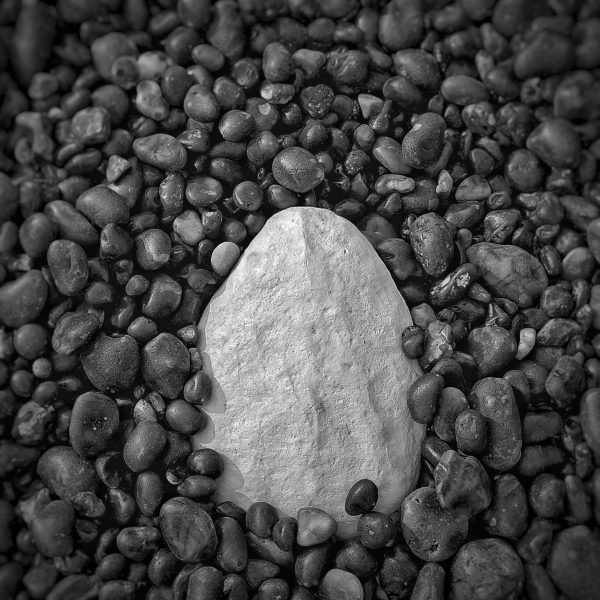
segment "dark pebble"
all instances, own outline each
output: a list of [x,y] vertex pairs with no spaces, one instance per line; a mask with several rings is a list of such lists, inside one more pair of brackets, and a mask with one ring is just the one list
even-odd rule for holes
[[410,231],[410,237],[411,245],[417,259],[427,273],[434,277],[439,277],[445,274],[449,268],[454,255],[454,248],[452,228],[449,223],[435,213],[428,213],[417,218],[412,225]]
[[160,512],[160,528],[165,541],[176,558],[181,561],[194,563],[213,557],[217,547],[217,534],[212,521],[207,513],[196,503],[189,499],[176,497],[170,499],[162,505]]
[[524,487],[513,474],[503,474],[494,478],[493,485],[492,502],[483,515],[482,521],[488,534],[499,537],[512,538],[519,538],[525,533],[528,523],[528,508],[527,495]]
[[97,476],[93,468],[78,455],[73,448],[66,446],[53,446],[42,454],[37,465],[37,472],[41,480],[49,489],[53,493],[74,506],[82,495],[95,492],[98,482]]
[[81,363],[86,375],[94,386],[102,392],[110,392],[126,390],[130,388],[135,380],[140,366],[140,354],[138,345],[134,338],[128,335],[114,334],[110,336],[101,332],[81,353]]
[[191,573],[188,583],[187,592],[187,597],[199,600],[218,600],[222,594],[224,583],[223,574],[217,568],[210,566],[202,566]]
[[273,527],[278,520],[277,510],[272,505],[266,502],[255,502],[250,505],[246,514],[246,525],[250,531],[260,537],[267,538],[271,536]]
[[467,521],[458,521],[440,505],[434,488],[424,487],[416,490],[407,496],[402,503],[401,514],[402,533],[411,551],[422,560],[437,562],[442,561],[455,554],[466,538],[468,526]]
[[38,550],[45,556],[51,558],[65,556],[71,553],[74,547],[73,528],[75,521],[75,514],[73,508],[62,500],[54,500],[48,504],[35,514],[31,527],[32,535]]
[[478,381],[473,387],[470,396],[470,402],[473,408],[479,411],[486,418],[487,424],[488,442],[486,450],[481,458],[484,465],[495,470],[502,471],[508,470],[515,466],[521,457],[522,434],[520,418],[512,389],[509,383],[503,379],[488,377]]
[[284,187],[296,193],[302,193],[310,191],[318,185],[324,179],[324,172],[320,164],[313,154],[302,148],[296,147],[283,149],[274,159],[272,168],[273,174],[277,182]]
[[17,328],[34,321],[43,310],[48,296],[48,286],[44,277],[39,270],[30,270],[15,280],[0,285],[0,319],[2,323],[10,327]]
[[77,398],[73,406],[69,428],[69,440],[73,448],[84,458],[94,457],[106,450],[118,429],[120,420],[117,403],[107,396],[96,392],[86,392]]
[[419,423],[426,424],[432,422],[438,407],[438,401],[444,385],[444,380],[439,374],[433,373],[425,373],[415,380],[408,390],[407,397],[407,403],[412,419]]
[[122,529],[117,536],[116,541],[117,548],[126,558],[132,561],[146,561],[153,554],[157,551],[162,540],[160,529],[150,526],[133,526]]
[[181,392],[189,375],[190,365],[190,355],[184,344],[172,334],[166,333],[161,333],[146,344],[141,351],[141,370],[143,379],[150,389],[158,392],[168,398],[175,399]]
[[107,186],[102,185],[98,185],[86,191],[78,197],[75,208],[91,222],[101,229],[110,223],[126,224],[129,220],[129,206],[125,198]]
[[152,421],[142,421],[135,428],[128,437],[123,449],[123,459],[126,465],[134,472],[140,472],[150,467],[158,458],[162,453],[165,447],[167,439],[165,429],[159,424]]
[[352,486],[348,492],[345,502],[345,510],[347,514],[354,516],[368,513],[374,509],[378,499],[378,490],[376,484],[372,481],[368,479],[361,479]]
[[469,333],[468,342],[468,352],[474,357],[481,376],[486,377],[504,369],[514,360],[517,350],[517,342],[511,333],[504,328],[494,325],[489,325],[479,328],[475,328]]
[[486,509],[489,505],[492,499],[490,481],[486,471],[477,458],[470,456],[463,457],[453,450],[448,450],[443,454],[434,471],[435,489],[440,505],[458,520],[467,520]]
[[98,245],[99,239],[99,234],[87,218],[77,209],[72,205],[62,200],[54,200],[45,205],[44,209],[44,213],[54,225],[58,231],[59,237],[65,239],[70,240],[77,243],[85,248]]
[[75,242],[67,240],[55,240],[50,245],[47,252],[47,262],[55,285],[59,292],[66,296],[74,296],[83,290],[88,280],[89,272],[86,253],[82,247]]
[[511,546],[505,541],[494,538],[484,538],[467,543],[460,549],[452,563],[451,570],[450,599],[455,600],[501,600],[510,598],[519,599],[524,586],[524,570],[522,562]]
[[231,573],[237,573],[243,571],[246,566],[248,555],[248,551],[242,528],[237,521],[229,517],[223,517],[214,522],[218,540],[215,557],[218,564],[225,571]]
[[137,138],[133,143],[133,150],[137,158],[145,163],[166,171],[177,171],[182,169],[185,165],[187,161],[187,153],[185,148],[177,139],[170,135],[163,133],[157,133],[145,137]]
[[562,530],[555,537],[547,562],[547,571],[553,581],[563,594],[571,600],[588,600],[597,596],[600,585],[600,538],[596,532],[583,525],[576,526]]

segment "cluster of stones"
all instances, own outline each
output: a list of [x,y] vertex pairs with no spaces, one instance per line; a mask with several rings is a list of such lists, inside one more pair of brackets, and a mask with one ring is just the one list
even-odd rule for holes
[[[599,130],[600,10],[594,0],[319,0],[67,0],[27,2],[8,0],[0,5],[0,448],[0,590],[18,600],[245,598],[264,600],[440,598],[493,600],[519,597],[587,600],[598,596],[600,543],[600,242]],[[313,401],[313,419],[299,461],[324,452],[301,476],[312,505],[293,506],[293,498],[256,498],[281,472],[273,468],[260,493],[253,482],[262,468],[227,456],[227,415],[217,404],[243,391],[258,399],[262,385],[293,398],[297,379],[301,402]],[[348,391],[356,411],[339,412],[366,447],[362,474],[356,448],[344,482],[336,469],[339,438],[322,439],[341,379],[326,376],[374,364],[388,343],[392,349],[384,368],[352,375],[362,388]],[[288,293],[287,314],[263,317],[245,277],[254,265],[273,289]],[[250,244],[274,214],[274,225],[307,220],[320,231],[280,237],[259,264]],[[287,349],[319,357],[314,381],[283,360],[275,376],[264,359]],[[213,308],[235,310],[236,335],[255,356],[237,365],[234,344]],[[354,245],[357,255],[324,234],[326,218],[289,216],[318,207]],[[298,340],[276,339],[277,332],[298,333]],[[239,493],[239,503],[219,498],[219,493]],[[309,304],[311,277],[321,290]],[[406,368],[390,375],[394,356]],[[394,406],[386,386],[399,388]],[[325,465],[336,475],[327,489]],[[332,405],[318,393],[330,386]]]

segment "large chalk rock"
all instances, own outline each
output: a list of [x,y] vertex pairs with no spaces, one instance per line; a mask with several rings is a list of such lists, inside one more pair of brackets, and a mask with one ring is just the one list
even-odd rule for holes
[[388,271],[366,238],[349,222],[327,210],[303,207],[287,209],[274,215],[247,248],[238,264],[212,299],[200,320],[200,347],[206,371],[214,378],[213,395],[205,407],[211,418],[208,428],[195,438],[196,447],[208,446],[224,454],[226,469],[219,481],[218,500],[231,500],[246,508],[253,501],[268,501],[284,513],[295,517],[298,508],[312,506],[324,509],[338,520],[338,534],[344,537],[354,532],[357,520],[343,511],[346,493],[358,479],[371,478],[380,488],[377,511],[390,512],[400,507],[403,498],[414,488],[418,474],[424,427],[412,421],[407,408],[406,391],[420,372],[417,362],[406,358],[401,349],[401,332],[412,323],[410,314]]

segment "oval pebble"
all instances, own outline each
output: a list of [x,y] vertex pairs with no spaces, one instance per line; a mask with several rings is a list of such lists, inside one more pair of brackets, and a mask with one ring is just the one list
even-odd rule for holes
[[107,396],[96,392],[87,392],[78,397],[73,406],[69,428],[69,440],[73,448],[84,458],[94,457],[106,450],[118,429],[120,420],[118,407],[116,402]]
[[297,193],[305,193],[315,188],[324,178],[324,172],[322,166],[313,154],[302,148],[294,146],[283,150],[273,159],[272,172],[277,183],[290,190]]
[[162,505],[159,516],[162,535],[169,548],[178,560],[190,563],[195,563],[213,556],[217,547],[217,535],[213,522],[208,514],[203,510],[199,504],[189,499],[181,497],[176,497],[168,500]]

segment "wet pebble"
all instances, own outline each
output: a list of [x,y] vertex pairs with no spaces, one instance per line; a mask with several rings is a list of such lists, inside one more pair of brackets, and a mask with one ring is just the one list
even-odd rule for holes
[[96,392],[86,392],[77,398],[73,406],[69,427],[69,441],[73,448],[84,458],[94,457],[106,450],[117,431],[120,421],[117,403],[107,396]]
[[486,450],[481,458],[484,466],[500,471],[508,470],[516,465],[521,456],[522,435],[520,418],[512,389],[510,385],[506,380],[492,377],[487,377],[478,381],[471,390],[470,399],[472,407],[482,413],[487,422],[488,441]]
[[434,470],[435,489],[440,505],[457,519],[466,520],[486,509],[492,500],[490,480],[484,468],[477,458],[470,456],[463,457],[453,450],[448,450],[443,454]]
[[107,186],[103,185],[98,185],[86,191],[77,198],[76,205],[77,210],[96,226],[102,228],[111,223],[126,224],[129,220],[129,206],[125,198]]
[[149,136],[138,138],[133,142],[133,150],[137,158],[143,162],[166,171],[176,171],[180,170],[185,166],[187,159],[187,153],[185,147],[174,137],[165,133],[157,133]]
[[141,350],[141,374],[148,387],[166,397],[172,399],[176,398],[181,392],[189,375],[190,365],[190,355],[184,344],[174,335],[167,333],[161,333],[148,342]]
[[67,240],[55,240],[50,245],[47,252],[47,262],[54,282],[59,292],[66,296],[72,296],[76,295],[83,290],[88,280],[89,272],[86,253],[80,245],[74,242]]
[[102,392],[110,392],[126,390],[130,388],[136,378],[140,364],[140,354],[138,344],[131,336],[118,334],[108,335],[101,333],[81,352],[81,363],[88,378],[97,389]]
[[72,507],[62,500],[53,500],[36,513],[31,526],[32,535],[37,549],[45,556],[51,558],[65,556],[71,553],[74,547],[73,528],[75,521],[75,513]]
[[133,430],[127,439],[123,449],[123,459],[126,465],[134,472],[140,472],[150,467],[155,460],[161,455],[165,447],[167,440],[166,433],[163,427],[159,424],[153,421],[143,420]]
[[582,600],[595,597],[600,583],[600,539],[597,533],[583,525],[577,525],[559,532],[555,537],[548,559],[547,568],[548,573],[553,581],[563,594],[572,600]]
[[452,564],[451,569],[450,597],[454,600],[501,600],[505,598],[519,598],[524,587],[524,570],[522,562],[511,546],[505,541],[494,538],[483,538],[465,544],[458,552]]
[[305,149],[299,147],[285,148],[274,158],[272,169],[273,175],[277,183],[290,190],[297,193],[302,193],[310,191],[318,185],[324,178],[324,171],[314,155]]
[[401,519],[402,533],[411,551],[418,557],[423,560],[435,562],[443,561],[457,552],[466,537],[468,526],[467,521],[460,521],[456,519],[440,505],[434,488],[424,487],[414,491],[403,500],[401,511]]
[[15,328],[20,327],[35,320],[43,310],[48,296],[48,286],[44,277],[40,271],[35,269],[25,273],[15,280],[0,285],[0,319],[5,325]]
[[469,334],[468,339],[468,351],[474,358],[481,376],[486,377],[504,369],[514,360],[517,350],[517,345],[516,341],[509,331],[501,327],[493,325],[473,329]]
[[412,225],[410,231],[410,237],[411,245],[417,259],[427,273],[434,277],[440,277],[446,273],[454,255],[453,233],[450,224],[435,213],[428,213],[417,218]]

